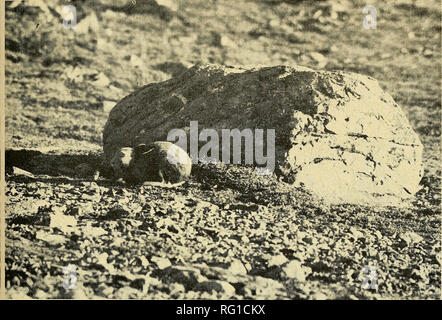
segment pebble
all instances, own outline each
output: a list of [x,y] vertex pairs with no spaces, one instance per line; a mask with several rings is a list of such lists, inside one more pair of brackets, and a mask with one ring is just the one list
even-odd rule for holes
[[87,224],[87,225],[81,228],[82,234],[83,232],[84,237],[88,237],[97,238],[108,233],[107,231],[100,227],[94,227],[89,224]]
[[233,274],[240,275],[245,275],[247,274],[247,270],[243,263],[239,260],[238,259],[234,259],[233,261],[229,263],[228,270],[229,271]]
[[114,288],[109,286],[105,288],[102,291],[103,294],[107,297],[108,297],[113,294],[114,290]]
[[364,236],[364,234],[355,227],[350,227],[349,232],[350,230],[350,232],[353,236],[356,239],[363,238]]
[[413,243],[418,243],[424,240],[423,239],[419,234],[418,234],[414,232],[406,232],[401,234],[400,233],[399,237],[403,242],[406,246],[408,246]]
[[178,2],[175,0],[156,0],[157,4],[165,7],[169,9],[170,10],[175,12],[179,10],[179,2]]
[[148,259],[144,256],[140,256],[139,259],[142,267],[146,268],[149,264],[149,263]]
[[17,167],[13,167],[12,169],[12,173],[17,176],[24,176],[32,178],[34,178],[34,175],[31,173],[25,170],[21,169]]
[[423,56],[426,57],[432,57],[433,55],[433,51],[430,49],[425,49],[423,53]]
[[46,292],[40,289],[37,289],[37,290],[34,295],[34,298],[39,299],[47,299],[49,296]]
[[216,280],[212,280],[210,281],[206,281],[202,282],[197,285],[197,290],[204,291],[209,291],[207,292],[215,291],[223,295],[224,296],[230,297],[234,295],[235,293],[235,288],[229,283],[225,281]]
[[195,268],[191,267],[181,266],[173,266],[164,269],[165,275],[169,280],[171,282],[176,282],[181,284],[187,289],[185,290],[190,290],[198,284],[198,283],[203,282],[208,280],[206,277],[202,276],[199,270]]
[[114,298],[117,299],[124,299],[122,300],[129,299],[136,299],[139,295],[140,291],[136,289],[128,286],[126,286],[117,290],[114,294]]
[[152,262],[161,270],[165,269],[170,266],[172,265],[169,259],[161,257],[153,256],[151,259]]
[[312,301],[313,300],[326,300],[328,299],[327,295],[321,292],[318,292],[314,294],[311,296]]
[[185,288],[182,284],[178,283],[174,283],[170,285],[170,294],[184,293],[185,292]]
[[268,260],[267,265],[269,267],[275,266],[279,266],[283,265],[283,264],[288,262],[288,259],[282,254],[274,256],[273,256]]
[[65,215],[59,212],[57,213],[58,212],[55,213],[50,215],[50,228],[56,228],[63,232],[69,233],[72,232],[77,225],[77,221],[75,217],[73,216]]
[[101,195],[98,193],[90,195],[89,194],[83,193],[81,197],[81,199],[86,200],[92,201],[95,202],[99,202],[101,199]]
[[51,245],[53,245],[55,246],[64,244],[67,240],[64,235],[57,235],[51,234],[43,230],[39,230],[36,234],[35,236],[37,240],[41,240],[46,242]]
[[311,273],[311,268],[303,266],[301,262],[297,260],[292,260],[283,266],[282,269],[283,275],[288,278],[294,279],[297,281],[301,282],[305,282],[306,281],[306,277]]
[[92,83],[96,86],[103,87],[107,87],[110,83],[111,82],[107,76],[103,73],[99,73],[96,77],[96,80]]
[[130,284],[130,287],[134,288],[143,292],[143,293],[147,293],[149,289],[149,285],[148,280],[147,282],[145,278],[139,278],[132,280]]

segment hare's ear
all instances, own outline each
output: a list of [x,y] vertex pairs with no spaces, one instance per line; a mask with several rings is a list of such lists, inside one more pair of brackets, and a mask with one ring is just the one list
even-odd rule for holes
[[142,154],[146,154],[150,152],[154,149],[152,146],[146,146],[146,144],[138,144],[134,149],[136,154],[140,155]]
[[136,153],[142,153],[147,150],[148,150],[146,144],[140,144],[136,146],[135,145],[134,149]]

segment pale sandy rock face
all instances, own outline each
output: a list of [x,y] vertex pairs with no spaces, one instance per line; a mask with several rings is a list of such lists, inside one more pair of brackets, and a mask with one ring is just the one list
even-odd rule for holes
[[412,196],[417,190],[422,174],[422,144],[400,108],[389,95],[382,90],[375,79],[357,74],[341,72],[317,71],[302,67],[279,66],[256,69],[245,69],[212,65],[196,66],[179,76],[165,82],[146,85],[120,101],[111,112],[103,133],[104,153],[109,162],[118,148],[167,139],[168,131],[178,128],[188,130],[190,121],[198,121],[199,129],[243,129],[247,128],[276,129],[276,173],[283,175],[288,182],[304,187],[333,202],[368,203],[387,203]]

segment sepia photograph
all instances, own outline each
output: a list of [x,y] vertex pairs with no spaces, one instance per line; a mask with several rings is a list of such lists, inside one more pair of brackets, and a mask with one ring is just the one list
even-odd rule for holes
[[[226,314],[265,314],[264,300],[441,300],[441,2],[436,0],[322,0],[13,0],[2,3],[4,19],[4,105],[4,197],[3,278],[7,299],[150,300],[183,300],[171,312],[177,315],[216,316]],[[216,308],[188,304],[192,301],[230,301]],[[241,300],[250,300],[248,305],[234,304]]]

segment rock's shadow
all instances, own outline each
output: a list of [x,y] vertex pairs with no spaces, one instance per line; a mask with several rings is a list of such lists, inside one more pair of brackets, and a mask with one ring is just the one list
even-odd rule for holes
[[51,154],[33,150],[5,150],[5,170],[7,175],[13,175],[13,167],[15,167],[27,171],[35,176],[45,176],[58,177],[63,180],[64,176],[68,180],[71,178],[82,178],[81,182],[86,180],[90,177],[82,175],[82,173],[78,171],[77,166],[81,164],[87,164],[91,172],[90,178],[92,179],[94,170],[100,171],[100,175],[108,178],[111,177],[112,172],[108,169],[102,166],[102,162],[101,155],[97,154]]

